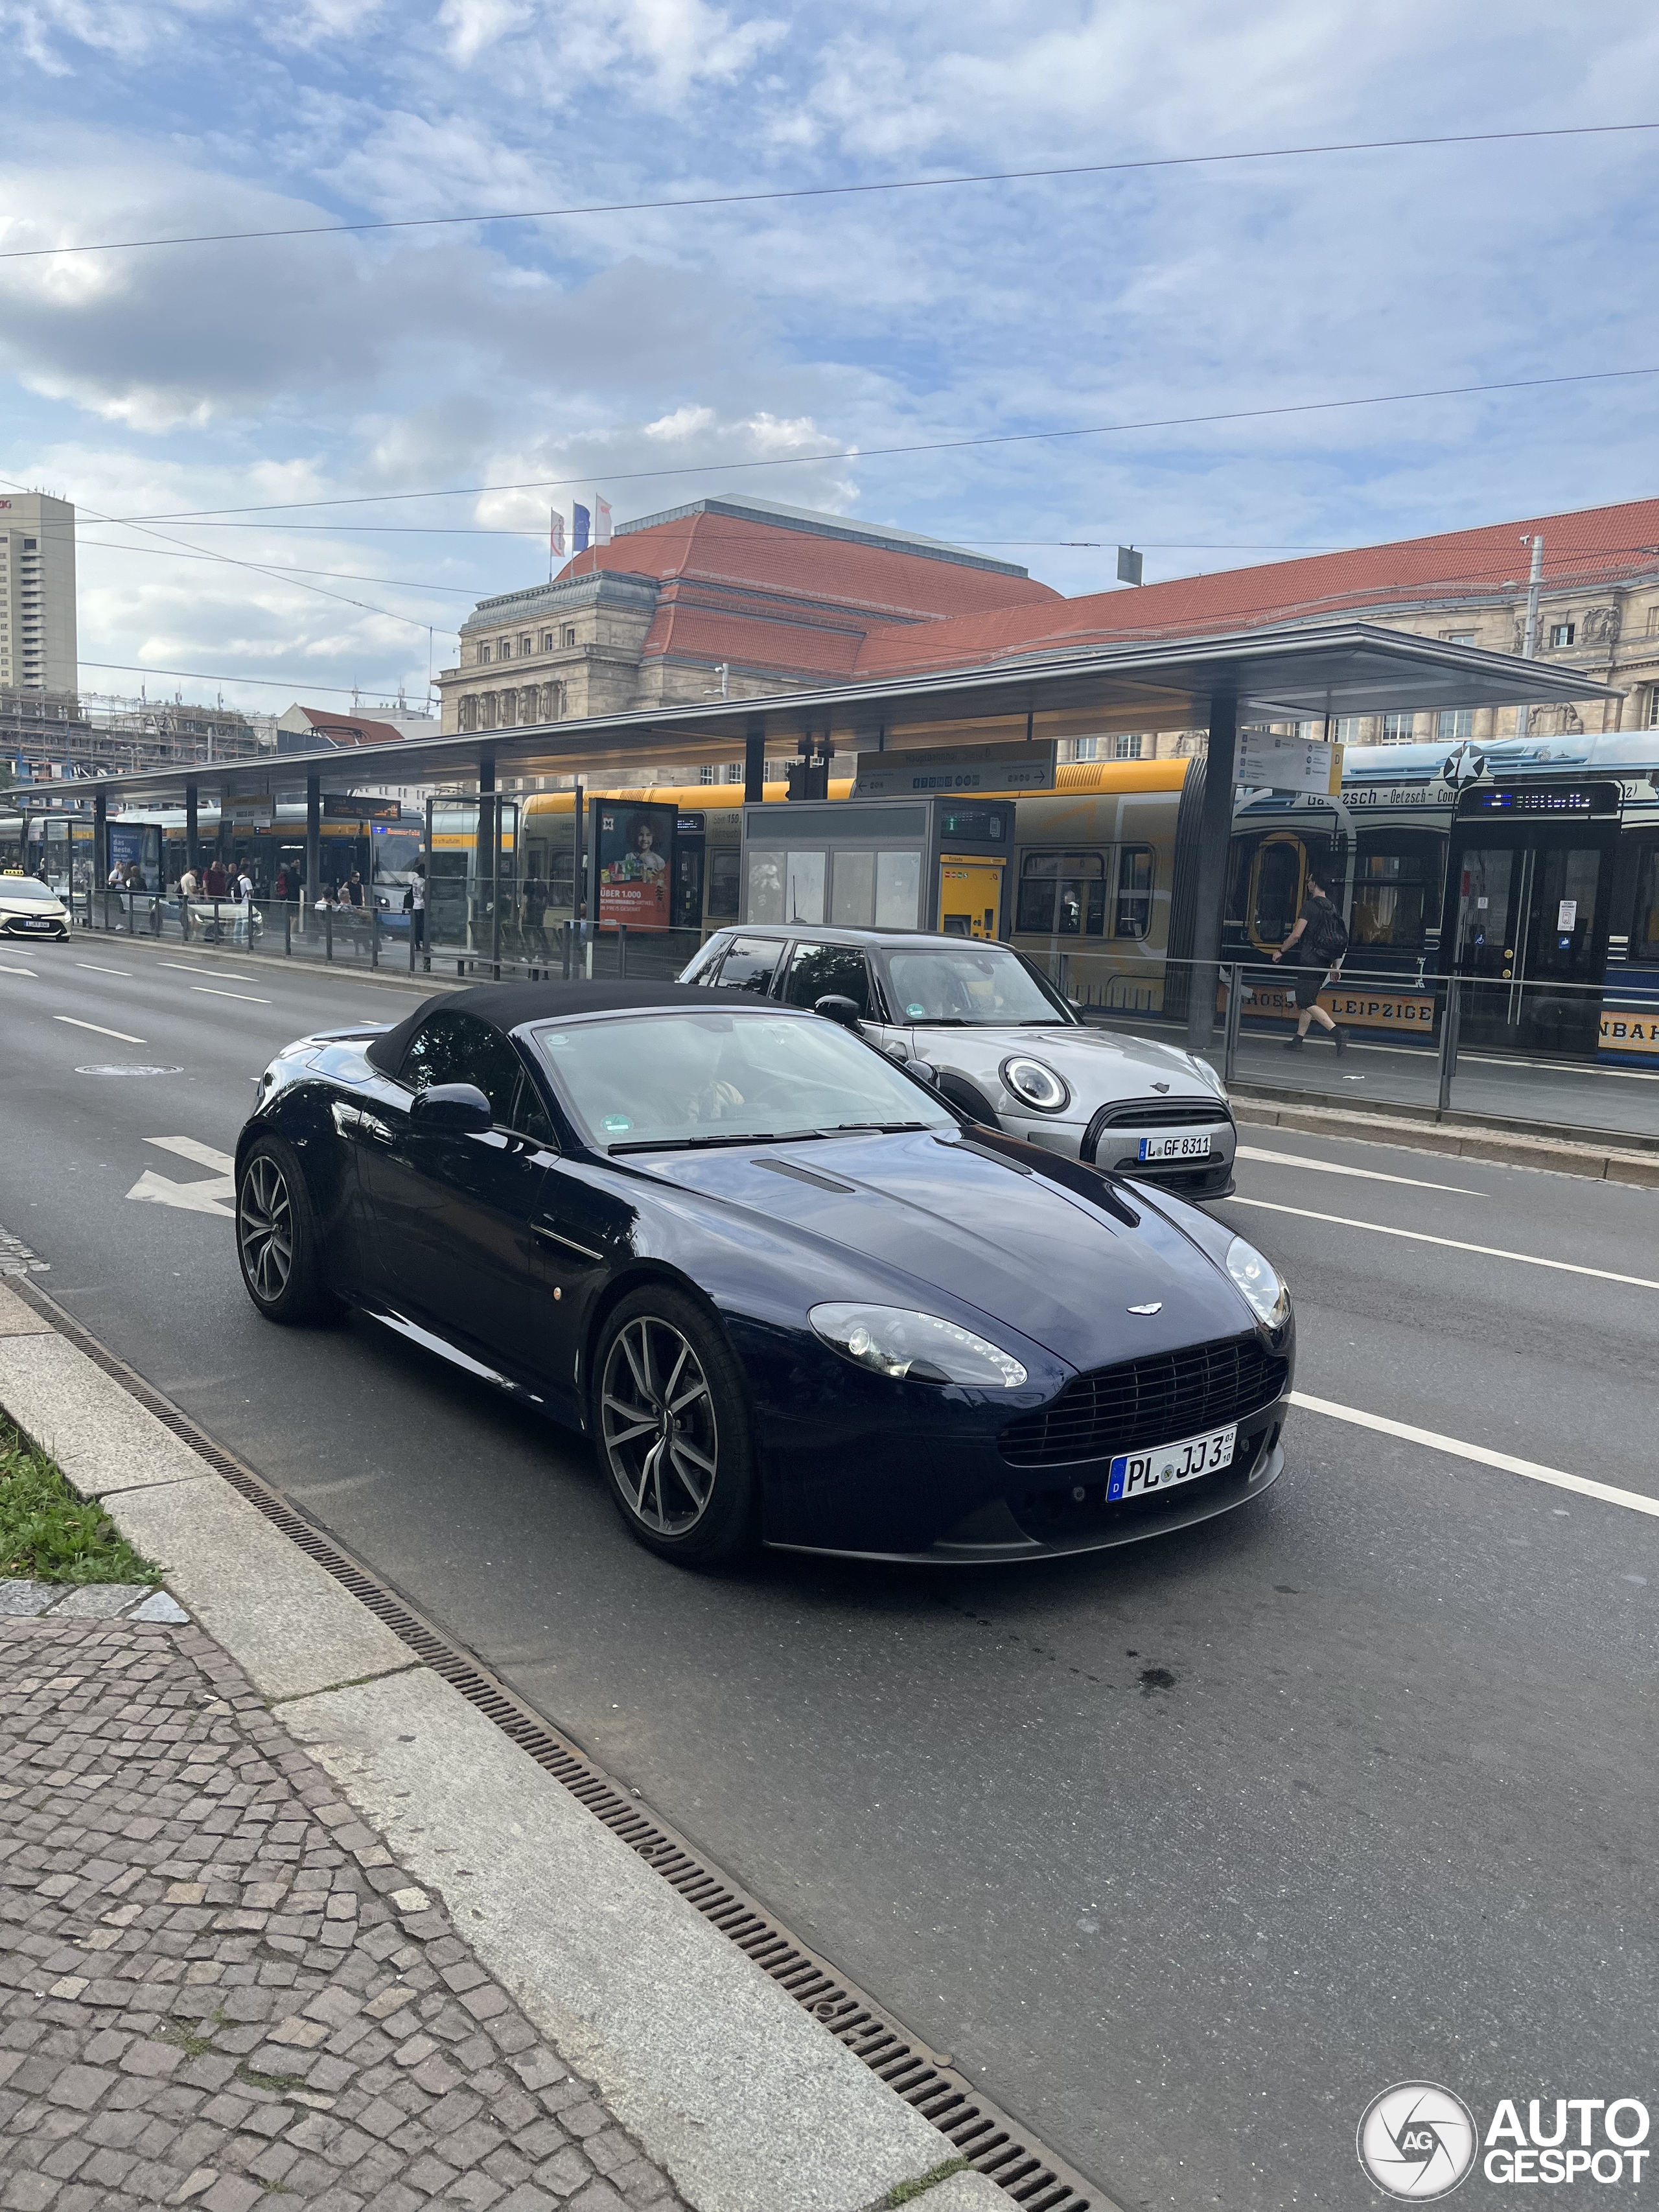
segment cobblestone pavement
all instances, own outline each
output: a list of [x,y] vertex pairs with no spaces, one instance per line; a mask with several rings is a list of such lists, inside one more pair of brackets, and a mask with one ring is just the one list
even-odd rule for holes
[[415,2212],[432,2205],[481,2212],[684,2212],[668,2183],[478,1965],[437,1899],[409,1880],[219,1650],[198,1628],[56,1614],[0,1621],[0,2205],[7,2212],[111,2212],[178,2203],[215,2212],[306,2206],[316,2212]]

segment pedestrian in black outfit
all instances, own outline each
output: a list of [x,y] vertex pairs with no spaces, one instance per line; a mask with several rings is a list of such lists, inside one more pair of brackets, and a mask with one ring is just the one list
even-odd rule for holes
[[1348,933],[1340,915],[1323,885],[1310,874],[1307,880],[1307,895],[1300,916],[1281,948],[1271,956],[1275,963],[1285,961],[1296,968],[1295,979],[1287,987],[1287,995],[1297,1007],[1296,1035],[1285,1044],[1288,1051],[1304,1047],[1311,1021],[1330,1033],[1338,1053],[1346,1051],[1349,1041],[1347,1030],[1339,1026],[1317,1000],[1322,983],[1339,981],[1341,961],[1347,949]]

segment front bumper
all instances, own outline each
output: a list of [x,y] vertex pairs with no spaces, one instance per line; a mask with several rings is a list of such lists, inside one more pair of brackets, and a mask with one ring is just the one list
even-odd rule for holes
[[40,942],[66,939],[70,934],[70,924],[65,917],[50,917],[46,927],[25,921],[21,916],[0,917],[0,935],[12,940]]
[[[1006,1132],[1064,1157],[1077,1158],[1110,1172],[1127,1176],[1189,1200],[1211,1200],[1232,1194],[1237,1136],[1231,1117],[1222,1110],[1214,1121],[1166,1129],[1113,1125],[1097,1127],[1099,1116],[1087,1124],[1071,1121],[1038,1122],[1034,1117],[1006,1115],[1001,1124]],[[1138,1156],[1142,1137],[1188,1133],[1210,1136],[1211,1152],[1200,1159],[1143,1162]]]
[[[1133,1543],[1224,1514],[1268,1488],[1284,1467],[1280,1437],[1295,1372],[1293,1337],[1275,1397],[1240,1415],[1233,1466],[1151,1498],[1109,1504],[1104,1497],[1110,1456],[1054,1464],[1018,1465],[1005,1455],[1001,1440],[1012,1416],[1031,1408],[994,1401],[990,1394],[894,1381],[861,1371],[829,1352],[768,1332],[763,1341],[739,1328],[737,1345],[754,1388],[764,1473],[763,1541],[775,1548],[854,1559],[940,1565],[994,1564],[1067,1556]],[[1054,1376],[1042,1395],[1050,1400],[1061,1386]]]
[[1018,1516],[1006,1500],[969,1516],[924,1549],[892,1551],[772,1541],[771,1548],[877,1563],[945,1565],[1014,1564],[1073,1556],[1115,1548],[1194,1526],[1232,1510],[1267,1492],[1284,1470],[1285,1457],[1281,1435],[1288,1396],[1262,1415],[1252,1415],[1240,1436],[1240,1450],[1234,1467],[1173,1490],[1168,1496],[1102,1507],[1090,1497],[1078,1508],[1075,1525],[1065,1528],[1063,1508],[1054,1512],[1048,1534],[1030,1534],[1029,1509]]

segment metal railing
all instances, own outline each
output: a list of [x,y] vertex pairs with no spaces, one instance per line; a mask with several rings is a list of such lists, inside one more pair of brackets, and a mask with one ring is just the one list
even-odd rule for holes
[[[1073,1001],[1091,1025],[1146,1036],[1204,1052],[1232,1089],[1298,1093],[1332,1105],[1479,1115],[1546,1128],[1576,1127],[1648,1143],[1659,1139],[1659,975],[1612,974],[1601,987],[1503,975],[1428,975],[1418,965],[1393,975],[1345,966],[1334,983],[1312,969],[1294,970],[1259,959],[1206,963],[1158,958],[1123,976],[1103,976],[1097,967]],[[1345,1035],[1341,1049],[1316,1017],[1302,1045],[1294,1045],[1298,999],[1313,997]],[[1041,964],[1066,994],[1082,966],[1060,954]],[[1190,1011],[1212,988],[1214,1008],[1207,1022]]]
[[[1116,973],[1062,951],[1039,963],[1092,1026],[1197,1049],[1211,1059],[1231,1089],[1295,1094],[1352,1108],[1477,1115],[1543,1128],[1574,1127],[1659,1144],[1659,974],[1612,975],[1601,988],[1500,975],[1434,977],[1418,966],[1391,975],[1346,965],[1335,981],[1258,959],[1204,963],[1163,957],[1125,959]],[[256,898],[248,902],[126,889],[64,893],[81,928],[336,967],[381,969],[435,981],[672,980],[690,962],[706,935],[701,930],[639,931],[561,917],[524,920],[441,902],[422,914]],[[1299,999],[1312,995],[1346,1035],[1341,1050],[1316,1019],[1304,1044],[1290,1049]]]

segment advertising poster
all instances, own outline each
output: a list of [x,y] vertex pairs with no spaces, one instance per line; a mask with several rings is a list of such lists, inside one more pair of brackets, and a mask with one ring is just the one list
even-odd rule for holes
[[595,802],[600,882],[599,920],[601,927],[624,924],[631,930],[666,930],[671,925],[671,860],[678,810],[670,804]]

